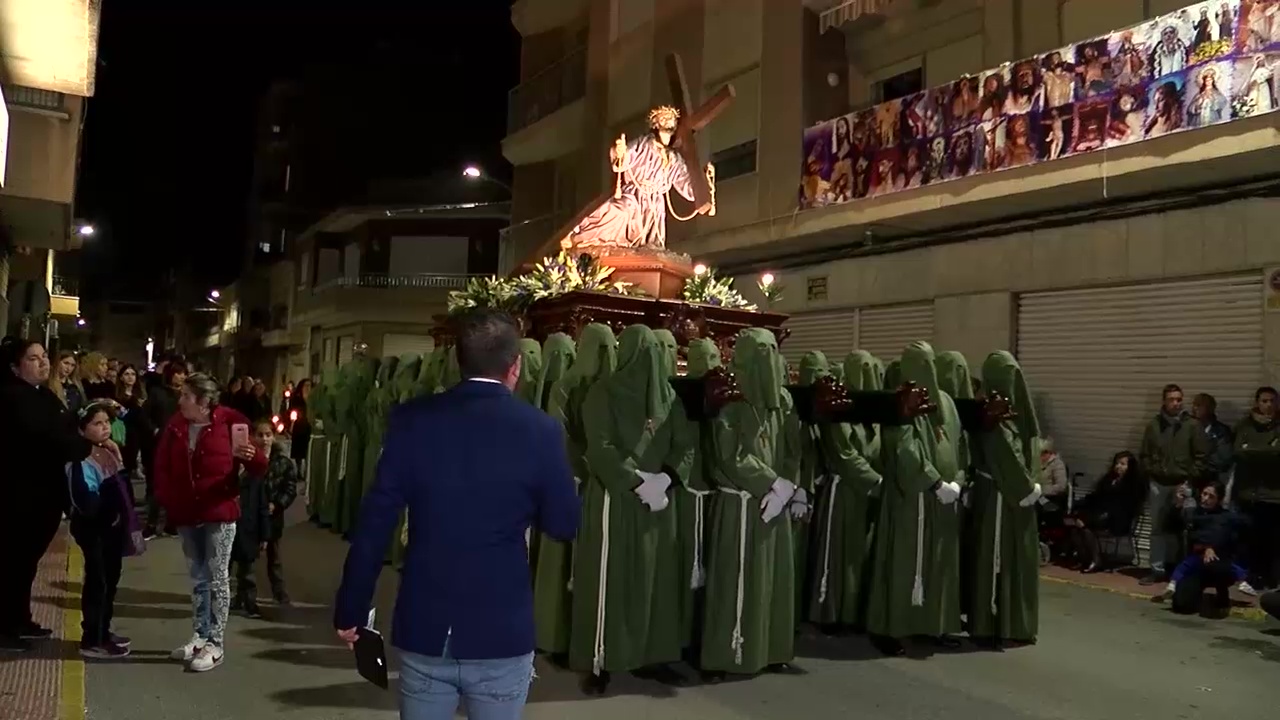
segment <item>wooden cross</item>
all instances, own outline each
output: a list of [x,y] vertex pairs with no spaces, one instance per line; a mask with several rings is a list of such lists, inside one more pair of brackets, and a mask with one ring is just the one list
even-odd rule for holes
[[[699,107],[693,108],[681,58],[677,53],[670,53],[666,59],[666,67],[673,106],[681,113],[671,146],[685,162],[690,176],[696,211],[700,214],[708,211],[712,203],[710,185],[704,173],[695,138],[696,132],[704,128],[726,109],[735,96],[735,90],[731,84],[724,85]],[[559,252],[559,242],[571,233],[585,217],[612,197],[613,189],[603,192],[570,218],[522,265],[513,270],[513,274],[519,274],[545,257]]]

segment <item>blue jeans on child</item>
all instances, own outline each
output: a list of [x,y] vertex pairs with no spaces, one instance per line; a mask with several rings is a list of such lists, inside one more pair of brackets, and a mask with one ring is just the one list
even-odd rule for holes
[[520,720],[533,674],[533,653],[511,658],[480,660],[459,660],[402,652],[400,715],[402,720],[452,720],[460,699],[465,700],[469,720]]
[[[1174,570],[1171,577],[1171,581],[1176,584],[1186,577],[1188,573],[1194,572],[1198,572],[1203,568],[1204,564],[1202,555],[1193,553],[1185,557],[1177,566]],[[1243,581],[1247,576],[1246,571],[1237,564],[1230,563],[1229,566],[1237,583]]]

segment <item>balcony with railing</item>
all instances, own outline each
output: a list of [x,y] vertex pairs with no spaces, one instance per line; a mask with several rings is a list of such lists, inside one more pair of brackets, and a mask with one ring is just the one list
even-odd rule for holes
[[356,276],[342,276],[317,286],[315,290],[320,291],[334,287],[343,288],[441,288],[451,290],[464,288],[471,275],[461,274],[432,274],[426,273],[404,274],[363,273]]
[[79,284],[76,278],[54,275],[50,288],[50,311],[53,315],[72,317],[79,315]]
[[557,212],[536,217],[510,225],[500,231],[499,274],[504,275],[509,274],[522,264],[533,259],[535,254],[568,219],[568,212]]
[[448,295],[451,291],[463,289],[473,275],[437,273],[362,273],[358,275],[336,277],[318,283],[309,291],[298,291],[289,326],[295,328],[317,324],[334,324],[364,322],[428,322],[432,315],[445,312]]
[[507,134],[513,134],[540,121],[560,109],[584,97],[586,86],[586,50],[584,46],[571,52],[563,58],[514,88],[509,92]]

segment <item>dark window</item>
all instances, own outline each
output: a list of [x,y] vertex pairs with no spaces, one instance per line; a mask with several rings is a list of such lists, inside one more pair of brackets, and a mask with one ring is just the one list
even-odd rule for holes
[[717,181],[723,180],[756,172],[757,156],[757,141],[754,139],[749,141],[720,151],[712,154],[711,161],[715,167]]
[[921,92],[924,88],[924,81],[923,68],[916,68],[894,76],[876,82],[873,89],[873,97],[876,104],[903,98]]
[[826,300],[828,295],[828,290],[827,285],[828,277],[825,276],[807,278],[807,299],[810,301],[817,301]]

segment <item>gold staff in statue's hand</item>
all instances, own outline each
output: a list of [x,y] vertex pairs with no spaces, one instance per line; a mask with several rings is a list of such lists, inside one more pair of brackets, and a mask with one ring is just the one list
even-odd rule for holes
[[707,212],[708,216],[716,216],[716,173],[714,165],[710,162],[708,162],[705,169],[706,176],[710,190],[710,207]]
[[622,195],[621,189],[623,174],[626,172],[628,151],[625,134],[620,134],[611,151],[611,167],[616,176],[615,181],[615,199],[620,199]]

